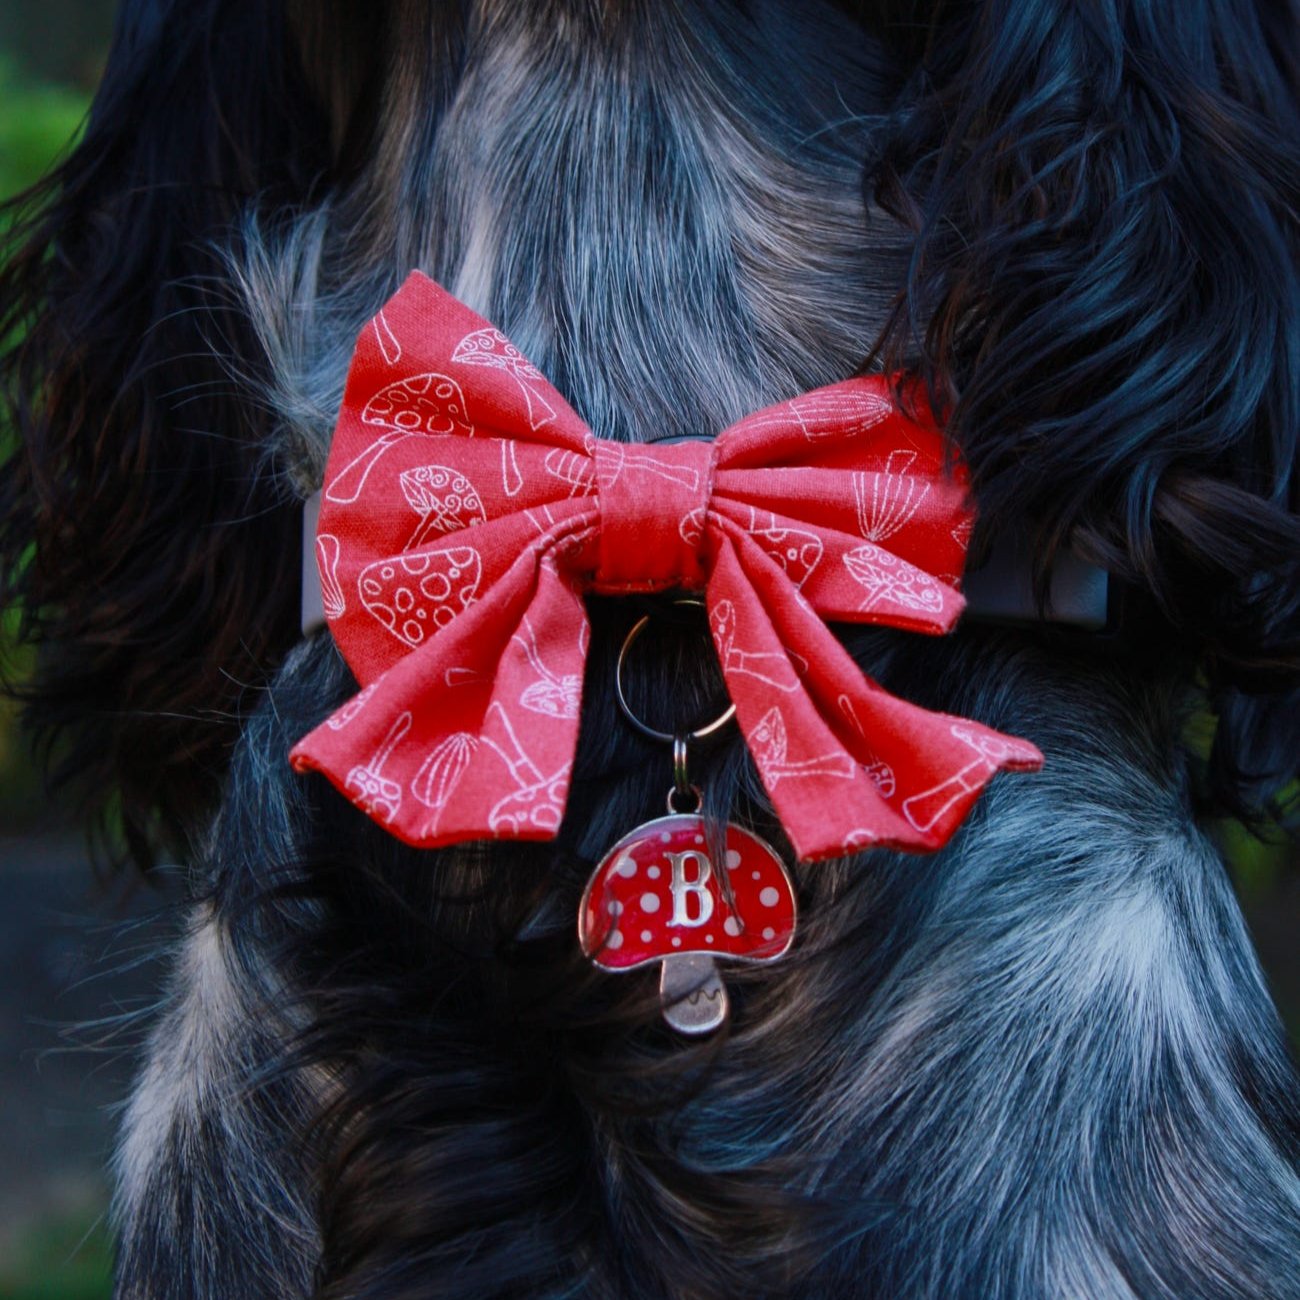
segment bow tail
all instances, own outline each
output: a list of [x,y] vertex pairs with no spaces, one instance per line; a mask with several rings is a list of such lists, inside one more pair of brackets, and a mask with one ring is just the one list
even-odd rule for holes
[[362,811],[411,846],[430,848],[468,839],[501,838],[532,840],[554,838],[562,819],[577,736],[583,663],[589,634],[584,604],[547,556],[530,547],[502,576],[491,600],[474,603],[421,648],[404,657],[295,746],[290,758],[297,771],[319,770]]
[[710,622],[725,678],[759,773],[800,859],[813,860],[875,845],[915,850],[936,848],[945,843],[989,779],[999,770],[1036,768],[1042,760],[1036,747],[966,720],[932,712],[898,699],[867,678],[779,567],[745,537],[731,533],[720,545],[709,586]]

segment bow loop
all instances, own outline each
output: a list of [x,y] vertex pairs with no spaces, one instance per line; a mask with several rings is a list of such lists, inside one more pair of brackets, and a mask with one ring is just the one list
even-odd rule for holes
[[966,720],[930,713],[891,696],[864,676],[823,622],[826,617],[942,633],[963,608],[957,585],[971,522],[961,471],[918,395],[905,416],[884,377],[848,380],[757,412],[708,442],[631,446],[597,439],[510,339],[417,272],[359,336],[326,473],[317,544],[330,628],[363,690],[292,750],[296,769],[321,771],[364,812],[409,844],[431,846],[484,837],[550,838],[560,826],[577,739],[582,677],[589,635],[582,593],[703,589],[722,671],[759,774],[800,857],[812,859],[880,843],[918,850],[943,844],[992,774],[1041,762],[1035,747]]
[[702,545],[713,483],[714,449],[711,443],[689,442],[643,448],[593,438],[592,445],[600,513],[599,558],[592,589],[607,594],[664,590],[674,587],[697,589],[704,585],[705,561]]

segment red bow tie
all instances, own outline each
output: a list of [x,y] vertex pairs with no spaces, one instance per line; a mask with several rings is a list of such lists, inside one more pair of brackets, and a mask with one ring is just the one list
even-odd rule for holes
[[961,718],[931,713],[893,697],[863,675],[822,619],[881,624],[934,634],[949,631],[964,605],[956,586],[971,522],[961,475],[944,474],[946,443],[932,421],[900,413],[883,376],[849,380],[757,412],[707,442],[642,446],[597,439],[550,384],[501,333],[420,273],[414,273],[364,330],[357,344],[326,472],[316,549],[330,629],[363,690],[291,752],[297,770],[319,769],[362,810],[409,844],[428,847],[476,838],[550,839],[561,823],[576,741],[588,626],[581,594],[701,589],[728,691],[763,783],[800,859],[817,859],[875,845],[931,849],[944,844],[995,771],[1039,766],[1037,748]]

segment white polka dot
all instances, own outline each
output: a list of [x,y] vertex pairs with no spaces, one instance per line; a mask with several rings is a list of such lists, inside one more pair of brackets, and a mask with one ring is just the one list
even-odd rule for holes
[[624,936],[620,930],[612,930],[606,941],[606,947],[611,950],[618,950],[623,946],[624,940]]
[[723,928],[726,934],[732,937],[737,937],[741,932],[739,922],[733,917],[729,917],[725,920]]
[[712,944],[714,941],[714,936],[711,934],[705,935],[706,943]]
[[644,943],[650,943],[653,937],[652,932],[648,930],[643,930],[640,935],[641,941]]
[[615,872],[620,876],[626,878],[630,878],[634,877],[637,871],[637,863],[630,857],[625,857],[615,866]]
[[764,940],[772,940],[775,936],[775,930],[771,927],[766,927],[762,932]]
[[730,870],[734,870],[740,866],[742,858],[740,853],[736,850],[732,849],[728,849],[725,856],[726,867]]
[[612,901],[609,906],[609,911],[611,915],[616,917],[622,914],[623,908],[623,904],[618,901]]
[[678,936],[674,936],[672,939],[672,946],[676,948],[681,946],[681,938]]
[[656,866],[652,866],[647,869],[647,874],[650,879],[655,880],[659,879],[661,872],[660,868]]
[[761,871],[752,871],[752,879],[757,882],[761,877]]
[[780,897],[779,891],[775,887],[769,886],[760,891],[759,900],[762,905],[769,908],[774,907],[778,904]]
[[704,839],[703,835],[698,834],[694,836],[694,841],[697,845],[701,845],[704,843]]
[[669,843],[671,840],[671,834],[665,831],[660,833],[660,840],[664,843]]
[[643,911],[647,913],[654,913],[658,911],[660,906],[660,900],[658,896],[652,893],[648,892],[643,894],[640,900],[640,905]]

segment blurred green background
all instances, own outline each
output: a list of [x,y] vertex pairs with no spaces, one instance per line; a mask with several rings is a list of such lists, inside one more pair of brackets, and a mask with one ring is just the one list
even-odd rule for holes
[[[107,1107],[120,1094],[130,1067],[122,1051],[84,1046],[108,1032],[103,1019],[149,999],[156,977],[144,971],[114,983],[97,972],[118,941],[104,925],[116,923],[130,909],[97,891],[83,840],[67,829],[68,815],[41,795],[39,780],[17,733],[14,705],[0,696],[0,1296],[5,1300],[102,1300],[111,1292],[111,1246],[105,1219],[106,1178],[103,1172],[112,1120]],[[113,0],[0,0],[0,199],[11,196],[34,182],[73,140],[94,91],[110,36]],[[25,661],[14,645],[16,611],[0,611],[0,658],[7,670],[21,675]]]
[[[100,75],[111,32],[114,0],[0,0],[0,201],[32,185],[74,141]],[[0,696],[0,830],[23,827],[42,813],[38,784],[30,764],[24,761],[13,724],[14,706]],[[0,610],[0,650],[8,664],[13,662],[16,612]],[[0,427],[0,447],[7,447],[6,431]]]
[[[110,1294],[110,1243],[104,1217],[106,1182],[103,1172],[113,1123],[110,1109],[127,1084],[133,1030],[118,1019],[148,1006],[160,977],[147,955],[161,926],[149,920],[149,900],[125,902],[96,889],[92,869],[70,814],[43,796],[32,763],[18,735],[13,705],[0,699],[0,1104],[0,1300],[90,1300]],[[0,0],[0,197],[11,196],[35,181],[74,139],[99,74],[111,31],[112,0]],[[1263,844],[1235,825],[1223,825],[1220,832],[1253,930],[1293,1033],[1300,1041],[1300,871],[1294,870],[1294,852],[1280,843]],[[15,611],[0,611],[0,657],[21,676],[24,653],[14,645]]]

